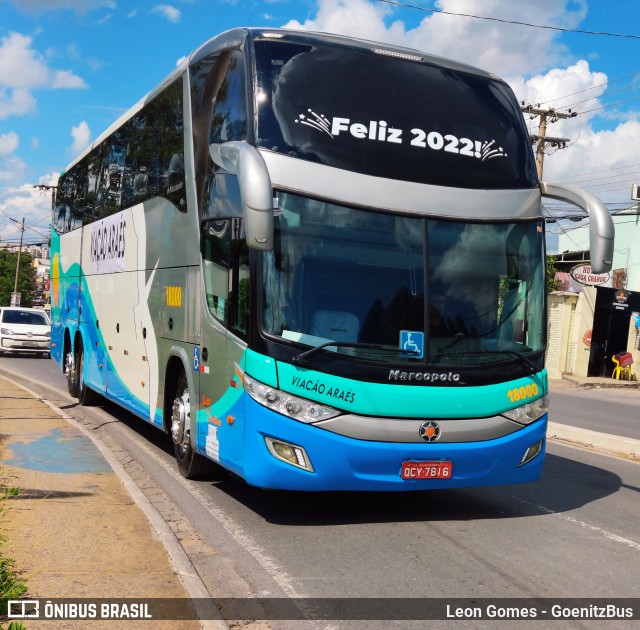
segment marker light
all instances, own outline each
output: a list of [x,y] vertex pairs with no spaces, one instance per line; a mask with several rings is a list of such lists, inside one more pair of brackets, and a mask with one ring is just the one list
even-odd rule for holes
[[503,412],[502,415],[522,425],[528,425],[541,417],[548,411],[549,401],[549,396],[548,394],[534,401],[507,411]]
[[373,48],[371,50],[376,54],[388,56],[412,61],[421,62],[424,60],[424,57],[420,56],[403,53],[398,52],[385,49]]
[[295,396],[264,384],[250,377],[245,373],[243,379],[245,390],[255,401],[266,407],[293,419],[306,423],[313,423],[338,416],[341,412],[337,409]]
[[310,472],[314,472],[313,467],[304,448],[269,437],[265,437],[265,441],[269,451],[274,457],[287,463]]
[[530,446],[526,449],[519,465],[521,466],[527,463],[533,459],[541,452],[543,444],[543,440],[539,440],[539,441]]

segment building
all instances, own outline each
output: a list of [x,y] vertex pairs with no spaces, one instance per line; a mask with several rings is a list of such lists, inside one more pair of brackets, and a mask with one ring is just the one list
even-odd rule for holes
[[33,257],[32,264],[36,271],[35,285],[36,284],[33,306],[36,307],[48,309],[50,302],[50,259],[34,258]]
[[633,359],[632,372],[637,376],[640,372],[640,204],[635,204],[613,215],[615,230],[615,240],[612,270],[609,274],[592,274],[589,265],[589,222],[559,234],[558,275],[560,290],[551,294],[549,301],[549,348],[547,362],[550,378],[560,378],[563,372],[579,376],[611,376],[616,365],[612,358],[621,353],[630,353]]

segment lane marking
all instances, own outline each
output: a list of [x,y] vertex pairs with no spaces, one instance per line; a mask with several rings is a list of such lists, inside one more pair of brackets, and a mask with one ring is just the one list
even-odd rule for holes
[[555,516],[571,524],[580,526],[582,528],[600,534],[609,539],[615,542],[623,544],[637,551],[640,551],[640,543],[631,540],[620,536],[602,528],[598,527],[576,519],[572,517],[537,504],[528,501],[519,497],[513,496],[511,498],[524,505],[535,508],[544,513]]

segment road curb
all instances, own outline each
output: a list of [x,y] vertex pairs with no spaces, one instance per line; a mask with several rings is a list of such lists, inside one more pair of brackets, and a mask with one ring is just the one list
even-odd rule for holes
[[91,440],[121,482],[135,504],[144,514],[166,551],[173,569],[181,581],[187,594],[191,600],[203,630],[228,630],[229,626],[222,617],[210,594],[173,531],[108,448],[94,435],[64,411],[26,386],[2,374],[3,378],[12,384],[22,389],[31,396],[47,405],[50,409]]
[[640,440],[618,436],[561,424],[549,422],[547,432],[548,439],[555,439],[560,441],[574,443],[580,446],[595,448],[617,455],[621,455],[628,458],[640,460]]

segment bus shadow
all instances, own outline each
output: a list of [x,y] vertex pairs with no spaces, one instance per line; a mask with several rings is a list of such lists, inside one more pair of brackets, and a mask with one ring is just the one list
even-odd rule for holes
[[615,493],[622,487],[622,481],[619,476],[606,470],[552,454],[547,454],[543,474],[538,483],[463,489],[401,492],[331,492],[313,493],[278,491],[265,491],[247,486],[242,481],[229,477],[216,484],[216,488],[260,515],[266,521],[277,525],[300,526],[323,526],[351,524],[423,521],[457,521],[530,517],[571,511]]
[[[266,491],[250,486],[235,476],[221,470],[219,475],[193,483],[211,486],[254,512],[266,521],[277,525],[300,526],[327,526],[345,524],[425,521],[456,521],[531,517],[571,511],[617,492],[624,484],[619,476],[607,470],[547,452],[542,476],[538,483],[462,489],[398,492],[314,492]],[[142,421],[116,405],[105,400],[101,406],[119,422],[125,425],[172,457],[173,447],[170,438],[156,427]]]
[[102,398],[97,406],[101,407],[105,411],[114,418],[114,422],[120,423],[126,426],[150,443],[173,457],[174,452],[172,443],[170,437],[156,426],[139,418],[133,414],[114,403],[106,399]]

